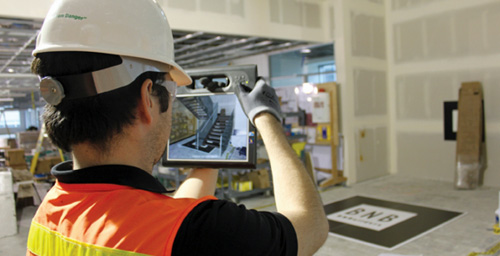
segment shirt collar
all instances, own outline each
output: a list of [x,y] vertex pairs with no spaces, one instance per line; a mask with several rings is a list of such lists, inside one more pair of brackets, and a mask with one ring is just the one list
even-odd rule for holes
[[71,184],[91,183],[110,184],[122,185],[157,193],[167,193],[174,192],[168,190],[156,179],[145,171],[136,167],[124,165],[105,165],[89,167],[76,170],[73,170],[73,161],[67,161],[56,165],[52,168],[51,173],[57,178],[59,182]]

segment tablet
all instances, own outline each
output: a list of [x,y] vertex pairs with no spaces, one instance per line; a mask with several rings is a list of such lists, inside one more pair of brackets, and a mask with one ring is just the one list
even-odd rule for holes
[[243,84],[252,88],[256,82],[257,68],[254,64],[241,66],[220,67],[189,70],[185,71],[193,78],[193,83],[185,87],[179,87],[176,98],[173,104],[171,134],[162,159],[162,165],[166,167],[198,167],[254,169],[256,162],[256,140],[257,136],[255,127],[250,123],[235,93],[237,86]]

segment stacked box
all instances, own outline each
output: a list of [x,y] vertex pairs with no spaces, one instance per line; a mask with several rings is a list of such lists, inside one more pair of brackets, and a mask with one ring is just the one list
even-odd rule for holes
[[[17,143],[19,148],[24,149],[26,153],[32,153],[32,152],[36,147],[39,135],[39,131],[27,131],[25,132],[20,132],[16,134],[17,136]],[[44,138],[42,146],[46,149],[50,149],[54,148],[49,139],[48,138]]]
[[250,172],[248,175],[251,182],[252,182],[254,190],[255,189],[265,189],[271,187],[270,181],[269,174],[267,169],[261,169],[259,170]]
[[[14,182],[32,181],[33,177],[31,173],[25,168],[23,169],[11,169],[11,171]],[[17,189],[17,197],[18,201],[23,198],[32,198],[34,195],[34,188],[32,184],[20,184]]]
[[243,175],[237,176],[233,176],[232,186],[233,190],[240,192],[244,192],[253,190],[253,184],[248,175],[249,174],[245,174]]
[[8,166],[14,170],[23,170],[27,169],[27,165],[25,162],[24,164],[14,165],[13,165]]
[[45,174],[50,173],[52,167],[57,164],[61,162],[61,158],[58,156],[49,156],[45,157],[40,157],[38,160],[35,171],[35,174]]
[[17,144],[16,139],[8,138],[0,138],[0,148],[17,148]]
[[50,173],[51,167],[52,167],[52,163],[50,159],[46,159],[42,157],[43,158],[39,158],[36,165],[35,174],[43,174]]
[[9,166],[13,166],[26,165],[25,155],[25,151],[22,149],[6,149],[5,152],[6,165]]
[[17,139],[17,143],[18,145],[25,144],[36,144],[37,141],[39,136],[39,132],[37,131],[28,131],[24,132],[18,132],[16,135]]

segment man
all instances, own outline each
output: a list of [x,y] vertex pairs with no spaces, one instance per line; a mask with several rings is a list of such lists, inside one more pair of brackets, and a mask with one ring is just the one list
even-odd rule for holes
[[284,136],[279,118],[279,105],[274,90],[260,79],[251,93],[244,87],[237,94],[247,115],[260,131],[270,158],[277,209],[277,213],[259,212],[213,197],[218,171],[209,169],[195,169],[171,197],[163,194],[169,192],[151,176],[152,168],[160,159],[169,137],[173,102],[177,86],[191,84],[191,78],[174,62],[172,34],[164,13],[154,0],[56,0],[50,10],[37,40],[32,69],[41,79],[41,93],[48,103],[43,116],[49,138],[59,147],[72,153],[73,161],[59,164],[51,170],[58,180],[45,198],[33,219],[29,234],[27,255],[312,255],[325,241],[328,227],[321,201],[313,183]]

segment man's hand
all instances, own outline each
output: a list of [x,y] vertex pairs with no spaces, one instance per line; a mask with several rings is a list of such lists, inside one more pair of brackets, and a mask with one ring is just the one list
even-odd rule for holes
[[256,83],[253,89],[243,85],[239,85],[237,91],[237,95],[245,113],[253,125],[255,118],[259,113],[265,112],[269,112],[274,116],[281,122],[281,111],[278,96],[273,88],[266,84],[265,80],[261,78]]

